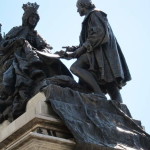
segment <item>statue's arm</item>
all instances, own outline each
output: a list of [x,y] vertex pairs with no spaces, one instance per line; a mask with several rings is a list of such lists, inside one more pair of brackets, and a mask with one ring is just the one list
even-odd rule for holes
[[[86,48],[88,52],[95,50],[93,49],[101,45],[102,43],[103,45],[103,41],[106,36],[106,34],[109,34],[106,31],[104,24],[104,22],[102,22],[98,16],[98,14],[92,13],[88,21],[88,36],[85,42],[82,46]],[[106,40],[105,42],[107,42]]]

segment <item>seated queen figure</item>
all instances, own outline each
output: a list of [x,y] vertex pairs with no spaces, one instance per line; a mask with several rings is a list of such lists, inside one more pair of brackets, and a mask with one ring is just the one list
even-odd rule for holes
[[[1,56],[0,63],[2,67],[2,81],[1,86],[2,86],[1,90],[0,107],[1,105],[0,112],[0,122],[8,118],[9,111],[14,119],[21,115],[25,110],[25,105],[30,98],[35,94],[33,90],[35,86],[37,86],[39,82],[46,78],[51,77],[57,75],[67,75],[71,77],[73,76],[71,74],[65,66],[60,60],[53,58],[50,59],[46,58],[42,58],[45,56],[38,56],[41,55],[36,53],[39,51],[47,53],[51,53],[52,47],[48,44],[46,42],[37,32],[35,28],[40,18],[37,11],[40,6],[35,3],[28,3],[23,5],[24,13],[22,19],[22,25],[17,27],[12,28],[6,35],[6,37],[1,41],[0,46],[0,52]],[[10,107],[8,110],[8,106]]]

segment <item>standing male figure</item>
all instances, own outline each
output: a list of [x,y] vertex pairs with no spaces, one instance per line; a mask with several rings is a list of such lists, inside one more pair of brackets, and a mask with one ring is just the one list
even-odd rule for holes
[[72,54],[68,54],[68,56],[73,58],[77,58],[77,62],[73,63],[70,69],[74,74],[78,76],[80,80],[87,84],[92,90],[94,93],[101,94],[108,93],[111,99],[122,103],[122,100],[119,89],[127,83],[131,78],[125,59],[122,53],[119,45],[107,20],[107,15],[103,12],[99,10],[95,10],[95,6],[91,0],[77,0],[77,12],[79,12],[80,16],[85,16],[82,24],[82,28],[80,38],[80,44],[79,48],[75,50]]

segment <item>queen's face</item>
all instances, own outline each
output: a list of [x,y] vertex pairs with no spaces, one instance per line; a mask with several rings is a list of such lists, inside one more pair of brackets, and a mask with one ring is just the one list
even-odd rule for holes
[[28,19],[28,23],[31,27],[35,27],[37,24],[39,20],[39,18],[37,14],[32,14]]

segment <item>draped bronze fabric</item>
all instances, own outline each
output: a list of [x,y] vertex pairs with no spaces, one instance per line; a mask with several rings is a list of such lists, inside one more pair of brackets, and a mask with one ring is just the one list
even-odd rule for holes
[[86,94],[71,90],[70,88],[64,88],[54,85],[50,85],[43,90],[47,98],[47,102],[51,104],[52,107],[55,111],[60,117],[73,135],[77,142],[80,146],[79,147],[84,150],[88,147],[86,144],[90,144],[90,148],[87,150],[98,150],[101,146],[106,147],[113,148],[118,146],[131,148],[149,150],[150,148],[150,136],[146,132],[142,130],[141,126],[135,124],[131,118],[128,108],[125,105],[106,100],[102,96],[98,95],[90,94]]

